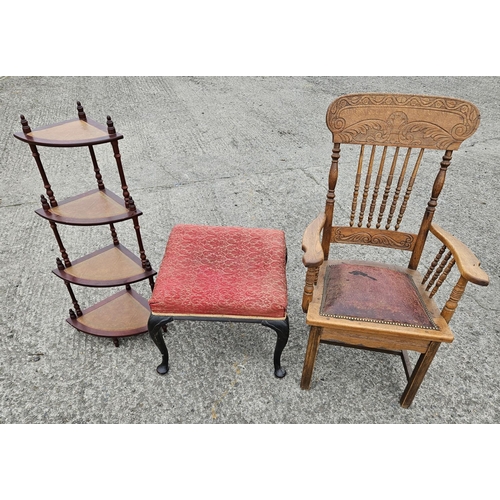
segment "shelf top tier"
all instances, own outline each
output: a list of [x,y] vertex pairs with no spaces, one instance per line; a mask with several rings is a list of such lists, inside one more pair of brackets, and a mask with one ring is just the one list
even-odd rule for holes
[[142,212],[136,209],[130,210],[125,207],[124,201],[108,189],[95,189],[67,199],[59,203],[58,205],[47,210],[42,208],[34,211],[39,215],[44,218],[60,224],[83,226],[99,225],[112,223],[130,219],[136,216],[142,215]]
[[112,128],[113,133],[109,133],[108,127],[88,118],[84,120],[78,118],[34,129],[28,132],[18,132],[13,135],[20,140],[35,145],[55,147],[72,147],[96,145],[122,139],[123,135],[118,133]]

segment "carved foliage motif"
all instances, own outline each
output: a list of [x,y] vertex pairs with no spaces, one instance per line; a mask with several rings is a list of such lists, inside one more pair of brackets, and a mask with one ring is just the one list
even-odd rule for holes
[[407,233],[401,233],[393,232],[390,236],[387,232],[355,229],[338,227],[333,228],[332,242],[350,244],[360,244],[377,246],[402,249],[411,251],[413,249],[415,242],[415,236]]
[[478,126],[480,117],[476,107],[465,101],[441,97],[385,94],[357,94],[340,97],[330,105],[327,116],[327,123],[335,138],[335,142],[351,143],[390,144],[411,147],[425,147],[443,149],[456,149],[462,141],[474,133]]

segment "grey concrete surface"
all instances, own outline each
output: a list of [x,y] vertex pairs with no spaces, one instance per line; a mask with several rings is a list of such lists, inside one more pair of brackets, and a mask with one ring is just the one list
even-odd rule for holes
[[[0,238],[0,423],[241,423],[335,424],[494,423],[500,422],[499,251],[500,236],[497,163],[500,150],[500,77],[7,77],[0,79],[0,169],[1,175]],[[301,391],[299,384],[308,334],[300,304],[305,272],[301,262],[302,231],[324,206],[332,140],[324,122],[328,104],[341,94],[364,91],[422,93],[463,98],[477,104],[483,118],[479,129],[454,156],[435,220],[471,247],[491,279],[489,288],[469,286],[452,323],[456,338],[452,344],[442,346],[410,410],[400,409],[398,401],[406,381],[397,357],[321,345],[310,391]],[[122,340],[118,349],[111,341],[79,333],[64,322],[71,303],[63,283],[51,273],[59,252],[48,223],[34,214],[43,186],[28,146],[12,137],[20,129],[19,115],[24,113],[33,128],[73,117],[77,99],[83,103],[88,116],[102,122],[109,113],[124,138],[119,145],[131,195],[144,214],[140,219],[145,249],[154,268],[158,268],[171,227],[179,223],[283,228],[286,233],[289,256],[288,267],[290,339],[281,359],[288,376],[278,381],[272,374],[273,331],[256,325],[174,322],[165,338],[171,355],[169,375],[156,375],[159,353],[147,334]],[[39,149],[58,200],[95,186],[87,150]],[[107,229],[62,227],[60,231],[72,259],[110,242]],[[106,185],[116,192],[121,188],[109,145],[95,148]],[[74,287],[81,305],[85,308],[108,295],[108,290]],[[126,222],[116,225],[121,239],[130,249],[136,247],[132,225]],[[148,298],[147,282],[133,287]]]

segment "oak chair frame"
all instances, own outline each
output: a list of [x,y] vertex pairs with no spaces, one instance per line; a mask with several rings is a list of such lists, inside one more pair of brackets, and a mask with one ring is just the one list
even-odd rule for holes
[[[400,400],[401,407],[410,406],[441,343],[453,341],[453,335],[448,326],[468,282],[484,286],[488,284],[488,278],[474,254],[459,240],[433,222],[438,199],[443,187],[453,151],[477,130],[481,116],[474,105],[466,101],[446,97],[375,93],[344,95],[332,102],[327,110],[326,123],[332,134],[333,147],[325,209],[306,229],[302,239],[303,263],[307,269],[302,304],[310,330],[301,381],[301,389],[309,389],[319,344],[323,343],[382,352],[401,356],[408,382]],[[424,304],[437,326],[436,330],[363,321],[352,318],[326,317],[320,312],[326,268],[337,261],[328,260],[332,244],[366,245],[407,251],[411,254],[407,268],[397,266],[398,270],[411,276]],[[404,232],[399,230],[426,149],[440,150],[444,152],[418,232]],[[349,225],[334,225],[334,214],[341,148],[343,144],[360,146]],[[442,245],[424,277],[417,271],[430,232]],[[440,311],[433,299],[455,264],[460,276]],[[407,350],[420,353],[416,366],[412,368]],[[412,170],[410,159],[415,148],[419,151]],[[384,175],[387,183],[383,188]],[[381,158],[376,161],[376,152]],[[382,191],[382,199],[377,198]]]

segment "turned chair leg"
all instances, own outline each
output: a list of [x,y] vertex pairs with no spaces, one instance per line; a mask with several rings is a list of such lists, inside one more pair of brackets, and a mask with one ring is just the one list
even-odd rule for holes
[[311,326],[310,333],[303,368],[301,383],[300,388],[307,390],[310,388],[311,379],[320,342],[321,332],[322,328],[315,326]]
[[277,378],[283,378],[286,374],[286,370],[281,367],[281,355],[288,341],[289,335],[289,321],[288,316],[283,320],[275,320],[263,321],[262,325],[270,328],[274,330],[277,334],[277,340],[276,344],[273,358],[275,371],[274,373]]
[[173,321],[173,317],[159,316],[155,316],[151,314],[148,323],[148,331],[153,341],[160,351],[162,355],[162,362],[157,368],[157,372],[161,375],[165,375],[169,370],[168,361],[169,361],[168,350],[164,341],[163,335],[163,331],[166,331],[166,326],[169,322]]
[[440,342],[431,342],[426,352],[421,354],[414,368],[410,378],[400,400],[400,404],[403,408],[407,408],[411,405],[416,394],[436,353],[440,345]]

